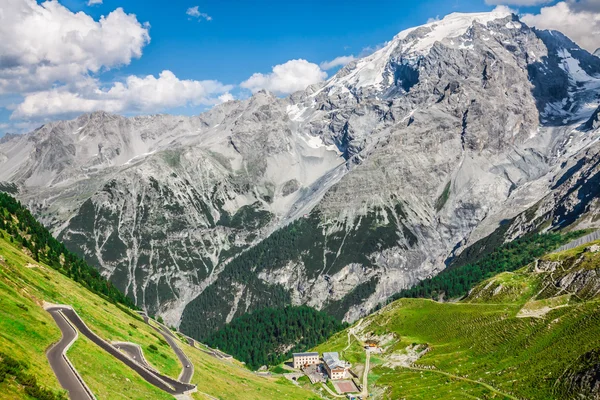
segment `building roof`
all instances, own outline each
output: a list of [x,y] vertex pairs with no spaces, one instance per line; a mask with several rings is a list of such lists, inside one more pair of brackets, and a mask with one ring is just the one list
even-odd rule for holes
[[339,357],[339,353],[337,352],[327,352],[323,353],[323,359],[324,361],[330,369],[340,368],[344,368],[346,367],[346,363],[345,362],[340,360]]
[[305,352],[303,353],[293,353],[293,357],[300,357],[317,356],[318,358],[319,354],[318,352]]

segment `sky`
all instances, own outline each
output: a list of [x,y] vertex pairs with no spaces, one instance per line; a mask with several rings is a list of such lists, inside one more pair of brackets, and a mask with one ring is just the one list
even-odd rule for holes
[[262,88],[283,96],[329,78],[346,63],[375,51],[399,32],[454,12],[480,12],[508,6],[528,24],[544,29],[559,29],[592,53],[600,44],[600,0],[430,0],[426,1],[382,0],[202,0],[59,0],[45,1],[25,0],[0,0],[0,134],[27,132],[48,121],[73,117],[81,113],[101,110],[127,115],[166,113],[193,115],[225,101],[247,98]]

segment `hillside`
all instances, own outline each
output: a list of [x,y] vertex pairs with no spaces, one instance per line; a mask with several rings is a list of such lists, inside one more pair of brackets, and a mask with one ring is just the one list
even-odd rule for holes
[[[13,231],[11,236],[6,229],[0,229],[0,399],[61,399],[66,398],[46,358],[47,349],[61,338],[61,333],[52,317],[43,307],[44,302],[71,305],[89,328],[103,339],[114,342],[130,342],[140,345],[147,362],[162,374],[177,379],[182,368],[174,352],[161,335],[132,310],[101,293],[95,294],[83,284],[75,281],[44,262],[35,260],[32,253],[15,237],[33,237],[22,231]],[[280,376],[262,377],[252,373],[237,361],[216,358],[208,348],[198,343],[193,347],[183,342],[177,336],[175,340],[193,364],[194,372],[191,383],[198,385],[198,390],[190,395],[193,399],[217,398],[222,399],[258,399],[279,397],[293,399],[305,399],[313,397],[311,393],[296,387]],[[68,351],[67,356],[97,399],[168,399],[173,397],[151,385],[132,370],[93,343],[83,335],[79,337]],[[25,209],[11,215],[6,208],[0,208],[0,215],[16,227],[20,226],[16,215],[24,215]],[[159,326],[151,320],[151,324]]]
[[351,323],[393,295],[443,271],[463,250],[502,227],[505,233],[495,242],[500,244],[539,230],[599,228],[600,127],[597,123],[600,87],[600,61],[561,33],[535,30],[504,9],[488,13],[456,13],[398,33],[375,52],[346,65],[329,79],[283,98],[261,90],[249,98],[226,102],[196,116],[153,115],[128,117],[97,111],[66,121],[52,121],[24,135],[10,135],[0,142],[0,187],[24,202],[66,247],[95,267],[140,308],[199,339],[250,311],[304,304]]
[[319,351],[336,350],[355,365],[355,372],[361,374],[367,358],[361,344],[368,340],[375,340],[383,347],[384,353],[370,355],[369,392],[382,399],[460,399],[468,397],[504,399],[559,399],[598,398],[600,394],[600,354],[600,242],[593,242],[565,252],[549,254],[514,272],[504,272],[477,285],[465,300],[455,303],[440,303],[426,299],[399,299],[317,347]]
[[345,325],[326,314],[305,306],[299,307],[287,307],[280,309],[263,309],[241,316],[206,338],[205,342],[212,347],[221,349],[243,361],[251,368],[257,369],[264,365],[276,365],[291,357],[293,352],[302,352],[322,342],[335,333],[343,329]]

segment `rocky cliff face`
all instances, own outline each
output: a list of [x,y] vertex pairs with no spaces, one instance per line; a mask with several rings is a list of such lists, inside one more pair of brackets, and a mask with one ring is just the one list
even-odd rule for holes
[[494,231],[503,220],[513,219],[510,235],[517,235],[532,229],[596,225],[595,160],[599,151],[597,113],[600,84],[600,61],[557,32],[540,32],[525,26],[515,15],[488,13],[484,14],[453,14],[440,21],[402,32],[380,50],[343,68],[332,79],[283,99],[262,92],[245,101],[228,102],[194,118],[162,116],[124,118],[98,112],[75,120],[49,124],[27,135],[9,138],[0,144],[0,180],[18,185],[19,195],[73,249],[84,255],[143,307],[198,337],[247,311],[264,306],[306,303],[352,321],[395,292],[443,269],[447,258]]

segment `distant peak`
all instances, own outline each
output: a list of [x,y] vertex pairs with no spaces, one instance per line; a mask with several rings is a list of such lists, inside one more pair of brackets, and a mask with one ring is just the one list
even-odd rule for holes
[[595,56],[600,58],[600,48],[598,48],[598,50],[597,48],[593,54],[594,56],[595,54]]
[[346,66],[327,82],[326,87],[333,87],[335,91],[342,87],[350,87],[357,88],[372,87],[379,91],[392,85],[393,74],[388,73],[388,67],[390,60],[400,54],[404,60],[415,60],[427,55],[436,42],[450,42],[464,35],[477,23],[487,26],[490,22],[499,21],[509,29],[520,29],[522,25],[517,17],[507,7],[500,7],[491,12],[481,13],[452,13],[439,20],[432,21],[420,26],[407,29],[401,32],[383,47],[370,55]]
[[513,16],[513,20],[518,20],[518,17],[511,12],[508,8],[502,7],[491,12],[479,13],[453,13],[449,14],[440,20],[435,20],[423,25],[407,29],[396,35],[395,40],[404,40],[413,32],[417,30],[425,30],[431,32],[426,36],[434,36],[437,40],[449,37],[456,37],[463,34],[476,22],[484,25],[495,20],[502,19]]
[[110,114],[107,112],[102,110],[98,110],[98,111],[91,112],[89,115],[92,117],[101,117],[112,116],[112,114]]
[[269,91],[265,89],[262,89],[253,94],[253,97],[261,97],[265,96],[270,97],[276,97],[274,94]]
[[77,120],[82,121],[80,120],[87,121],[100,121],[108,119],[113,119],[117,117],[117,115],[116,114],[112,114],[102,110],[97,110],[99,111],[94,111],[89,113],[83,114],[78,117]]

